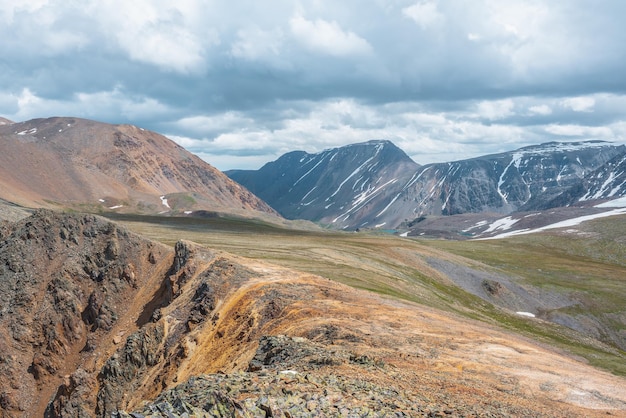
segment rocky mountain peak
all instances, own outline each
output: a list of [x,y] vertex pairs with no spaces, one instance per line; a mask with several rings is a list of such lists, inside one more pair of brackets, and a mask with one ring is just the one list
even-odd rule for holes
[[391,142],[386,140],[374,140],[350,145],[344,147],[329,149],[316,154],[309,154],[305,152],[295,152],[287,154],[275,161],[267,164],[258,171],[239,171],[235,170],[226,172],[231,178],[243,184],[260,197],[273,205],[286,217],[307,219],[332,224],[337,227],[365,222],[374,212],[384,209],[383,200],[392,198],[391,191],[395,185],[405,182],[412,173],[420,167],[401,150]]
[[450,215],[485,212],[504,214],[541,207],[576,185],[584,178],[624,152],[626,147],[600,141],[564,142],[551,142],[522,148],[512,151],[457,161],[419,166],[389,141],[371,141],[325,151],[319,154],[291,153],[257,171],[227,172],[229,176],[252,190],[287,218],[303,218],[323,223],[336,228],[376,228],[393,229],[426,215]]

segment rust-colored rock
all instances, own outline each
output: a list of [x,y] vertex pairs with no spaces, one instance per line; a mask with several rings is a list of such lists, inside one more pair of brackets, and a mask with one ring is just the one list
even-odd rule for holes
[[[87,207],[93,210],[150,213],[168,212],[181,214],[186,211],[205,210],[235,214],[250,217],[268,217],[279,219],[276,212],[247,190],[210,165],[162,135],[130,125],[113,125],[77,118],[54,117],[11,124],[0,125],[0,139],[2,146],[0,157],[0,198],[27,207]],[[117,250],[113,240],[104,256],[115,257]]]
[[173,248],[150,242],[96,216],[40,212],[4,229],[0,246],[0,376],[0,416],[98,417],[129,416],[124,411],[166,411],[172,415],[240,413],[298,417],[297,411],[331,414],[333,402],[341,409],[332,411],[343,414],[396,412],[410,415],[454,415],[587,417],[626,413],[625,379],[601,371],[557,351],[491,326],[413,304],[387,299],[315,276],[207,249],[183,240]]

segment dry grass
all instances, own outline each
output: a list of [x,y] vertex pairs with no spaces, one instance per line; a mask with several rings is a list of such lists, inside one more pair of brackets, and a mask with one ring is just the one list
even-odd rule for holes
[[568,243],[570,238],[556,235],[519,237],[514,240],[477,242],[418,241],[387,235],[374,235],[325,231],[299,231],[276,226],[262,222],[229,218],[194,219],[188,218],[140,217],[129,215],[111,215],[112,219],[145,236],[171,245],[181,239],[193,241],[208,247],[317,275],[358,288],[369,290],[380,294],[445,310],[498,325],[584,357],[593,364],[621,375],[626,375],[626,353],[561,326],[543,321],[531,321],[499,308],[453,285],[446,277],[429,266],[426,259],[433,258],[513,275],[529,285],[540,287],[546,286],[564,292],[576,292],[590,299],[589,306],[597,309],[596,313],[624,311],[626,267],[588,254],[592,250],[572,250]]

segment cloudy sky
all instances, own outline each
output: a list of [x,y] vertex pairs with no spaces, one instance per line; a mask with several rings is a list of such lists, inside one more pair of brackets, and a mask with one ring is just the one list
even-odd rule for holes
[[626,144],[626,0],[235,0],[0,0],[0,116],[16,121],[53,116],[77,116],[113,123],[130,123],[165,134],[220,169],[256,168],[290,150],[313,152],[372,139],[390,139],[419,163],[447,161],[513,149],[538,142],[601,139]]

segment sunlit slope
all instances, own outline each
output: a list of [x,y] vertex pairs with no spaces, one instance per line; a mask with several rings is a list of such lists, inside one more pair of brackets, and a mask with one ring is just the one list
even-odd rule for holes
[[[123,217],[117,215],[116,220],[149,237],[171,244],[182,238],[240,255],[319,275],[335,281],[382,294],[458,313],[464,316],[490,322],[558,346],[586,358],[594,364],[620,374],[626,374],[626,356],[623,351],[623,326],[625,265],[610,260],[619,257],[619,249],[613,254],[603,249],[614,245],[600,237],[586,244],[582,237],[578,247],[569,245],[571,236],[539,235],[519,237],[514,241],[473,242],[419,241],[387,235],[372,235],[353,233],[307,232],[278,228],[268,224],[230,219],[210,219]],[[596,326],[585,328],[560,318],[581,318],[571,314],[579,311]],[[530,318],[516,312],[533,313],[538,318]],[[593,256],[594,248],[603,256]],[[554,250],[546,251],[546,245],[552,246]]]

